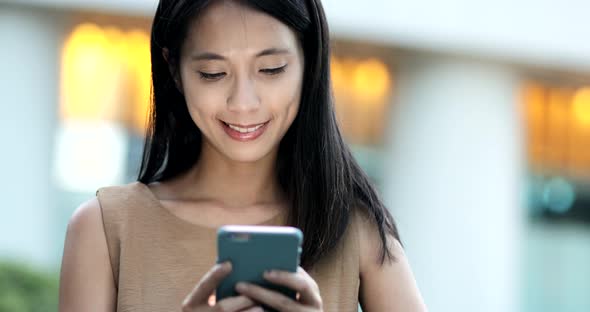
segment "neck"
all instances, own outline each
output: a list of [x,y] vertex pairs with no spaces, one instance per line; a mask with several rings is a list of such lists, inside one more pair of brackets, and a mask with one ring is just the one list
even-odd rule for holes
[[237,162],[229,159],[204,141],[199,159],[194,167],[183,178],[187,184],[187,197],[211,200],[219,203],[229,209],[242,209],[246,207],[271,205],[283,202],[284,195],[279,185],[276,169],[277,150],[255,162]]

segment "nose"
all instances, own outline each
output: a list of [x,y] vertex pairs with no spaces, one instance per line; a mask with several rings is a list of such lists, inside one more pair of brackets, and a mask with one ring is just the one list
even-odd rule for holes
[[227,106],[230,111],[237,112],[250,112],[254,111],[258,109],[260,105],[260,99],[257,92],[255,82],[250,76],[245,74],[235,77],[230,93],[227,99]]

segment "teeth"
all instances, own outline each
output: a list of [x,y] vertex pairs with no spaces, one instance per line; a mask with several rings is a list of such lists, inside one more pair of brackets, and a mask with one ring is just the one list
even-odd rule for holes
[[248,133],[253,132],[261,128],[264,124],[261,124],[254,127],[249,128],[245,128],[239,127],[229,124],[227,125],[232,129],[241,133]]

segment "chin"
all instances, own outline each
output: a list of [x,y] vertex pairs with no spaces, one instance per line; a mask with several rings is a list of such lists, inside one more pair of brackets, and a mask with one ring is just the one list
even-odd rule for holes
[[268,153],[264,153],[259,150],[254,151],[248,151],[242,150],[244,151],[228,151],[224,153],[227,158],[235,162],[242,163],[254,163],[260,161],[264,159],[268,156]]
[[266,144],[262,144],[240,143],[236,144],[233,142],[231,142],[235,144],[223,144],[217,145],[216,149],[218,154],[227,160],[235,162],[246,163],[252,163],[260,161],[269,157],[272,152],[272,148]]

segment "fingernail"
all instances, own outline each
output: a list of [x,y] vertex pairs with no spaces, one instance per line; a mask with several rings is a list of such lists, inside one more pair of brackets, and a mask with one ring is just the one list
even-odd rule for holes
[[217,265],[217,269],[223,271],[231,270],[231,263],[229,262],[225,262],[221,263],[218,263]]

